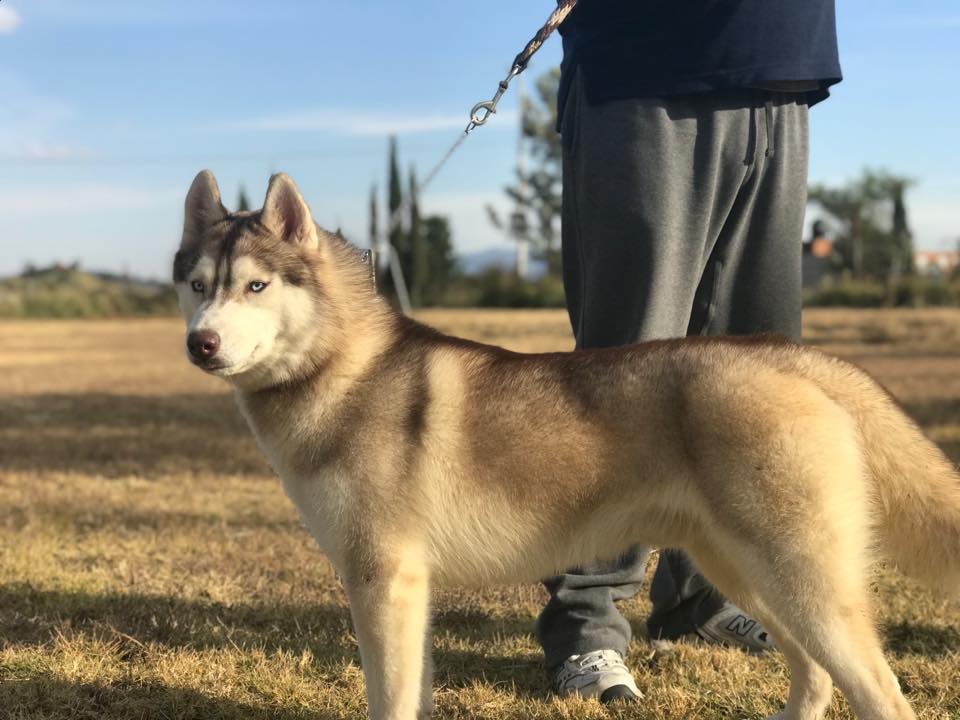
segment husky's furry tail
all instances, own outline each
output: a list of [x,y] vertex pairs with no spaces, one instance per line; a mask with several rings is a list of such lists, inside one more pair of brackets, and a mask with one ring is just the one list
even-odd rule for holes
[[810,365],[802,370],[853,417],[859,430],[865,465],[871,480],[876,528],[881,551],[896,562],[901,570],[931,587],[953,595],[960,594],[960,474],[936,444],[929,440],[883,388],[859,369],[833,358],[828,370]]
[[888,554],[903,571],[933,587],[951,594],[960,594],[960,476],[953,465],[936,445],[924,436],[914,422],[901,411],[891,399],[886,399],[884,412],[862,418],[861,423],[867,465],[876,485],[881,542]]

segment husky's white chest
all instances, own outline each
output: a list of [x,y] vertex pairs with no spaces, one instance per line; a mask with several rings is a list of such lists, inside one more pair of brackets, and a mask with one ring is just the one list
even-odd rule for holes
[[304,458],[304,452],[294,443],[285,442],[282,436],[273,436],[259,431],[255,423],[250,423],[256,438],[269,463],[280,478],[285,491],[296,507],[304,523],[322,550],[338,569],[342,566],[343,550],[347,540],[345,536],[346,518],[349,507],[347,492],[349,485],[344,475],[331,465],[306,470],[310,465]]
[[325,473],[311,476],[299,476],[279,471],[284,490],[293,502],[305,524],[322,550],[330,559],[337,568],[341,568],[343,551],[346,540],[344,529],[348,508],[342,484],[333,473]]

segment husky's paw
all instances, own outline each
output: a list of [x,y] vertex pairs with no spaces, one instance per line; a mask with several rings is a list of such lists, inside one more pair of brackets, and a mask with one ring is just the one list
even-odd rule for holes
[[421,705],[417,713],[417,720],[429,720],[432,718],[434,710],[434,701],[433,703],[432,692],[428,699],[427,698],[421,699]]
[[823,720],[826,715],[826,707],[819,711],[813,708],[808,707],[798,710],[787,707],[777,713],[766,718],[766,720]]

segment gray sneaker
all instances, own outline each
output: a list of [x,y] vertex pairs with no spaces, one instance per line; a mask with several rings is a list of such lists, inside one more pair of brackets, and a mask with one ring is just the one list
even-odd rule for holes
[[726,602],[721,609],[695,630],[697,636],[704,641],[741,647],[751,652],[758,653],[769,651],[775,649],[773,642],[765,628],[755,619],[751,617],[733,603]]
[[560,695],[579,695],[586,698],[596,698],[602,703],[610,703],[616,701],[632,701],[642,698],[642,694],[636,685],[619,652],[611,649],[602,649],[569,657],[559,668],[553,678],[553,689]]

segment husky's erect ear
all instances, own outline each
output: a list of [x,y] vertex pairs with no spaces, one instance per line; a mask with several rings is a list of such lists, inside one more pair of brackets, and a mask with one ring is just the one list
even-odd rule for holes
[[270,180],[261,216],[261,223],[278,235],[282,239],[296,244],[314,248],[318,246],[318,233],[310,211],[292,179],[284,173],[275,173]]
[[222,204],[220,194],[216,180],[212,172],[208,170],[202,170],[195,178],[188,192],[185,203],[185,215],[183,239],[184,243],[197,238],[212,224],[226,217],[227,211]]

